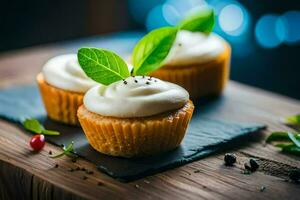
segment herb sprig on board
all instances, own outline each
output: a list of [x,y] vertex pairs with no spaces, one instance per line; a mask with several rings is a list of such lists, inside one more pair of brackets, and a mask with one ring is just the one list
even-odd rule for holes
[[22,122],[24,128],[29,131],[37,134],[41,134],[45,135],[56,136],[60,135],[60,132],[52,130],[48,130],[44,128],[44,127],[38,120],[30,118],[31,119],[27,119],[23,121],[23,124]]
[[72,141],[69,145],[65,147],[64,145],[62,148],[63,152],[60,153],[55,155],[49,156],[52,158],[58,158],[63,156],[67,156],[73,159],[79,158],[77,157],[79,156],[75,154],[74,149],[74,142]]
[[[300,133],[296,133],[281,131],[277,132],[272,132],[268,137],[266,140],[267,143],[270,143],[277,147],[281,149],[282,151],[283,152],[295,155],[300,156]],[[298,126],[300,125],[300,115],[296,115],[294,116],[290,116],[285,118],[285,123],[286,123]]]

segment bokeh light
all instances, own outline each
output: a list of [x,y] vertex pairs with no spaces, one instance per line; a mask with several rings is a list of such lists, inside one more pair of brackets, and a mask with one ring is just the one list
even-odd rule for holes
[[259,19],[255,27],[255,35],[256,39],[259,44],[260,45],[265,48],[273,48],[279,46],[283,41],[285,37],[285,31],[284,26],[282,23],[282,21],[279,16],[275,15],[265,15]]
[[145,24],[146,19],[148,14],[152,8],[153,8],[159,4],[161,4],[165,2],[165,0],[128,0],[128,5],[129,11],[131,14],[131,15],[135,21],[141,24]]
[[300,12],[298,11],[291,11],[287,12],[280,17],[281,27],[282,25],[285,32],[284,42],[288,44],[292,44],[299,43],[300,41]]
[[159,5],[155,7],[149,12],[149,13],[146,20],[146,27],[148,31],[150,31],[154,29],[159,28],[161,27],[170,25],[166,20],[164,17],[163,12],[163,5]]
[[173,26],[174,26],[178,23],[181,18],[180,14],[175,7],[169,4],[164,4],[162,7],[163,16],[164,18],[167,22],[169,24]]
[[167,5],[173,7],[177,12],[179,16],[179,20],[183,18],[188,14],[202,8],[202,7],[207,5],[206,1],[202,0],[166,0],[165,5]]
[[227,34],[233,36],[238,36],[242,34],[248,29],[249,21],[248,13],[246,9],[241,5],[236,3],[237,4],[230,4],[223,7],[220,11],[218,18],[218,22],[221,29]]

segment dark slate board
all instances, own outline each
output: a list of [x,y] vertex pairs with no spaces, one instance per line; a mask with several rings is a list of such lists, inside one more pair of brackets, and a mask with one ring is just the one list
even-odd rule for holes
[[36,118],[43,122],[46,128],[60,131],[63,135],[59,136],[47,137],[48,141],[56,145],[67,144],[74,140],[75,144],[75,149],[78,154],[93,163],[97,165],[98,169],[115,178],[122,181],[131,181],[158,172],[194,161],[217,151],[230,141],[265,128],[264,125],[253,123],[241,123],[231,122],[210,118],[206,111],[213,109],[214,105],[202,105],[200,111],[196,109],[189,127],[183,142],[180,147],[173,151],[161,155],[150,157],[129,159],[106,156],[93,150],[86,139],[84,134],[80,128],[61,124],[48,119],[42,104],[38,90],[36,86],[24,86],[7,89],[0,91],[0,117],[14,122],[19,123],[27,117],[31,117]]

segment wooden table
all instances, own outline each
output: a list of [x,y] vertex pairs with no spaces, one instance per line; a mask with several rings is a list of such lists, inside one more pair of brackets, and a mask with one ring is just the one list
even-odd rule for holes
[[[223,152],[192,163],[129,183],[121,183],[96,170],[94,165],[84,160],[80,159],[75,163],[64,157],[57,159],[48,158],[48,151],[57,152],[59,148],[48,143],[41,152],[36,154],[30,152],[28,143],[30,136],[11,123],[0,119],[0,199],[79,199],[83,198],[92,199],[282,199],[300,199],[300,189],[299,185],[286,180],[289,169],[300,168],[300,162],[299,158],[281,153],[274,147],[270,145],[264,145],[264,139],[271,131],[280,130],[290,130],[285,126],[279,123],[279,117],[300,113],[300,102],[292,99],[247,86],[231,81],[224,94],[225,102],[216,112],[216,116],[220,116],[236,120],[266,123],[268,129],[252,137],[247,141],[240,141],[239,146],[231,147],[228,151],[238,154],[238,164],[234,167],[224,167],[223,162]],[[43,63],[50,57],[65,50],[60,46],[53,45],[51,46],[31,48],[0,55],[0,87],[2,88],[14,85],[29,84],[33,82],[36,74],[40,71]],[[260,160],[260,167],[258,171],[250,175],[241,174],[243,163],[252,156]],[[94,174],[87,174],[83,171],[69,171],[77,166],[92,170]],[[265,190],[260,189],[265,186]]]

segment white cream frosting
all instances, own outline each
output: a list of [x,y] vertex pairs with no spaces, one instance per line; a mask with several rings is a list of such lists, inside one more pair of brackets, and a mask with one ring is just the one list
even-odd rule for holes
[[168,111],[178,109],[184,106],[189,99],[189,95],[187,91],[178,85],[160,80],[156,78],[151,78],[147,76],[137,76],[135,77],[129,77],[123,81],[119,81],[106,86],[102,85],[91,88],[85,95],[83,101],[86,108],[91,112],[105,116],[118,117],[122,118],[141,117],[151,116]]
[[198,32],[192,32],[184,30],[180,30],[177,34],[175,41],[167,57],[164,62],[164,65],[168,65],[177,66],[198,63],[202,63],[210,61],[217,57],[224,51],[225,46],[225,41],[221,37],[216,34],[212,33],[208,35]]
[[67,54],[65,55],[61,55],[53,58],[48,61],[44,66],[42,72],[46,82],[58,88],[70,91],[84,93],[89,89],[99,83],[96,82],[87,77],[83,70],[81,68],[78,62],[77,55],[75,54]]

